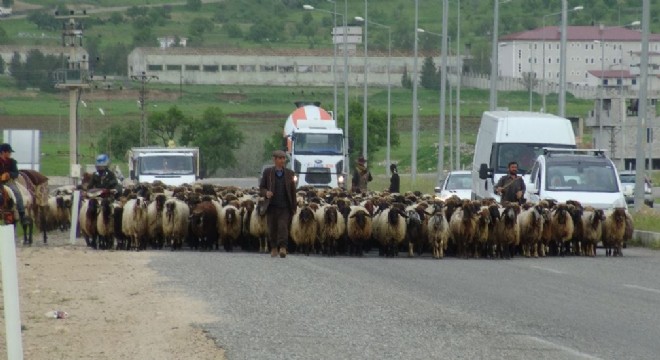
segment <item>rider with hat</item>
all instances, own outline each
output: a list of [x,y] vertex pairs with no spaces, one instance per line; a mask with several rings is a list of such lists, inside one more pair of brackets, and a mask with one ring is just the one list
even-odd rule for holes
[[17,166],[17,161],[11,157],[11,153],[14,151],[9,143],[2,143],[0,146],[0,184],[8,186],[14,193],[16,200],[16,207],[22,224],[25,220],[25,209],[22,195],[16,184],[15,179],[20,175]]
[[109,170],[110,158],[107,154],[101,154],[96,157],[95,166],[96,164],[96,172],[92,176],[91,180],[87,186],[88,190],[93,189],[98,189],[115,190],[118,195],[122,192],[122,187],[113,171]]

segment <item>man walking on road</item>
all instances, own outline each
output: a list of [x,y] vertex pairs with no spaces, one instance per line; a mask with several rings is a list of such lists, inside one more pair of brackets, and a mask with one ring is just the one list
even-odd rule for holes
[[517,176],[518,165],[516,161],[511,161],[508,165],[508,174],[502,177],[495,186],[495,192],[501,196],[501,203],[508,202],[513,202],[518,203],[522,202],[525,190],[526,189],[523,178]]
[[294,171],[285,168],[286,158],[286,154],[281,150],[277,150],[273,152],[273,160],[274,166],[265,169],[262,175],[260,186],[260,190],[261,196],[265,197],[267,202],[267,208],[266,212],[271,252],[271,257],[276,257],[279,249],[279,257],[284,258],[287,254],[287,247],[289,231],[289,227],[297,206],[296,199],[296,185],[294,179]]

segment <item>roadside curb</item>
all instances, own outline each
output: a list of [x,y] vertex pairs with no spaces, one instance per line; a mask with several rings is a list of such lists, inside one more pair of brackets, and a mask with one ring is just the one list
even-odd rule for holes
[[646,247],[660,247],[660,233],[647,231],[635,230],[633,233],[633,239],[638,242],[642,245]]

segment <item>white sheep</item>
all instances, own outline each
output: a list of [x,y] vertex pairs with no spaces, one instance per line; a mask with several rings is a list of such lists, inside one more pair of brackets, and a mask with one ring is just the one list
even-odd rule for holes
[[307,255],[314,250],[314,244],[318,235],[318,225],[313,211],[309,206],[303,205],[302,207],[298,207],[296,212],[293,217],[290,231],[290,235],[292,239],[297,246],[299,250]]
[[129,248],[140,250],[146,249],[147,225],[147,204],[145,198],[141,197],[128,200],[124,206],[122,217],[122,232],[129,238]]
[[479,234],[478,224],[480,207],[469,201],[465,201],[461,206],[455,209],[449,221],[449,237],[453,240],[457,247],[457,256],[465,258],[471,255],[469,249],[474,245]]
[[583,232],[583,249],[582,253],[586,256],[590,256],[592,257],[596,256],[596,245],[601,240],[602,236],[603,223],[605,219],[605,215],[603,210],[586,207],[581,217]]
[[315,213],[321,215],[316,217],[317,221],[319,224],[319,230],[318,232],[321,244],[324,249],[326,254],[332,256],[336,255],[337,252],[338,242],[344,235],[346,227],[344,219],[336,205],[326,205],[319,208]]
[[162,214],[163,234],[164,239],[171,248],[172,251],[182,248],[183,241],[186,237],[188,233],[190,210],[189,206],[183,201],[173,198],[167,200],[164,205],[164,210]]
[[93,198],[91,199],[83,199],[82,201],[78,219],[80,231],[86,242],[87,246],[93,247],[97,248],[97,235],[98,235],[96,223],[99,206],[99,202],[97,198]]
[[447,248],[447,246],[449,235],[449,224],[447,221],[445,211],[444,204],[438,204],[433,207],[432,215],[430,217],[428,221],[427,228],[428,240],[432,250],[432,254],[433,258],[438,259],[444,258],[444,253]]
[[606,250],[606,256],[622,256],[622,247],[626,232],[626,221],[627,217],[625,208],[616,208],[605,211],[605,220],[603,224],[602,237],[602,243]]
[[394,256],[398,255],[399,246],[402,244],[406,237],[406,220],[407,216],[401,207],[394,206],[384,210],[377,215],[373,222],[374,234],[375,238],[380,244],[380,255],[390,256]]
[[544,219],[542,215],[543,209],[537,205],[535,206],[531,206],[526,209],[522,210],[518,217],[518,221],[520,229],[520,243],[522,247],[523,256],[528,257],[538,257],[538,244],[540,243],[543,232],[544,224]]
[[154,200],[149,203],[147,207],[148,237],[153,247],[160,249],[164,246],[163,225],[163,213],[165,201],[167,200],[165,194],[156,194]]
[[266,215],[259,215],[259,211],[256,210],[265,202],[265,198],[261,197],[257,200],[257,205],[255,209],[251,214],[251,218],[249,224],[249,234],[259,240],[259,251],[264,253],[268,253],[268,228]]
[[516,203],[509,203],[500,210],[500,218],[495,228],[498,251],[500,256],[506,259],[510,259],[513,255],[511,250],[520,244],[520,228],[518,222],[518,215],[521,211],[520,205]]
[[353,255],[362,256],[364,244],[372,238],[372,218],[367,209],[362,206],[350,206],[350,210],[347,223],[347,235],[349,242],[349,254]]

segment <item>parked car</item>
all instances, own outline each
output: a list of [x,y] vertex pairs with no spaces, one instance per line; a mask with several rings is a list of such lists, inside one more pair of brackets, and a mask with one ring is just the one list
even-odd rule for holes
[[[626,170],[620,172],[619,176],[622,187],[622,191],[626,200],[627,204],[634,204],[634,193],[636,173],[634,170]],[[644,185],[644,202],[648,207],[653,207],[654,200],[652,192],[652,185],[651,181],[647,178],[645,178]]]
[[445,179],[441,181],[440,186],[435,187],[436,196],[443,200],[455,195],[462,199],[471,199],[472,175],[471,171],[451,171]]

